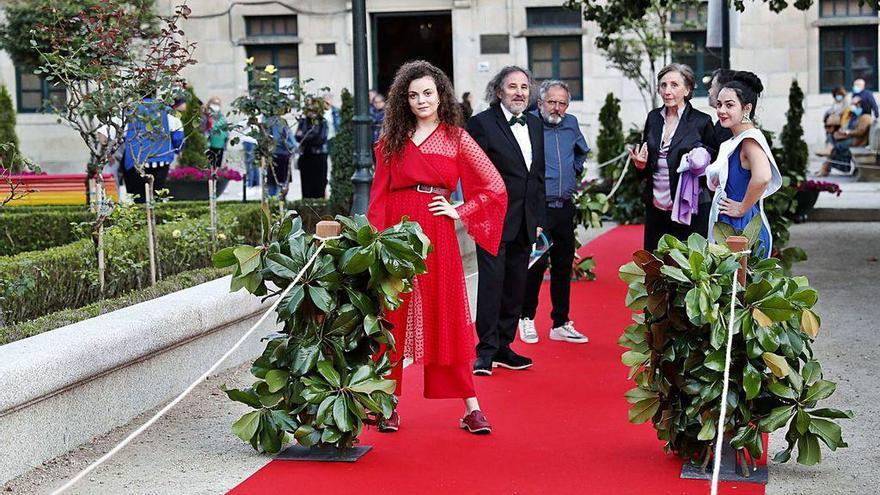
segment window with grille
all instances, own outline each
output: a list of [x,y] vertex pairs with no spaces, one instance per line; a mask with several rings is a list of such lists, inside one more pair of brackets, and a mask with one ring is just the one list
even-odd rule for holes
[[272,36],[296,36],[298,33],[297,18],[294,14],[290,16],[251,16],[245,17],[246,33],[247,37]]
[[573,100],[583,100],[583,76],[581,36],[573,36],[545,37],[529,37],[528,42],[528,51],[529,67],[536,81],[540,81],[548,79],[560,79],[569,85]]
[[722,67],[721,49],[711,49],[706,47],[706,31],[681,31],[670,33],[671,40],[687,47],[687,49],[672,54],[672,61],[690,66],[695,75],[696,83],[694,90],[694,96],[708,96],[708,85],[704,84],[702,80],[705,76],[711,75],[714,70]]
[[878,29],[876,25],[868,26],[824,27],[820,29],[819,53],[820,57],[820,91],[829,92],[836,86],[850,87],[854,79],[861,78],[865,80],[867,88],[876,91],[878,87]]
[[537,7],[526,9],[527,17],[527,28],[580,28],[582,24],[582,17],[580,11],[561,7]]
[[66,102],[66,89],[62,86],[51,83],[28,71],[16,67],[16,90],[17,112],[22,113],[30,113],[51,112],[56,108],[62,107]]
[[862,3],[858,0],[820,0],[820,17],[826,18],[833,17],[847,17],[870,16],[876,16],[878,12],[875,2],[869,0]]

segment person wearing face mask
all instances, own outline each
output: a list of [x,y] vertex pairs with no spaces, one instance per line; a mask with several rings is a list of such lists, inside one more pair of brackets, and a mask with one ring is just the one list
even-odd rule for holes
[[673,63],[663,68],[658,74],[658,90],[663,100],[663,106],[649,112],[645,123],[642,145],[628,151],[637,171],[646,180],[643,198],[645,205],[644,249],[651,251],[655,250],[662,236],[668,233],[685,242],[693,232],[707,237],[709,228],[709,210],[711,196],[705,184],[704,171],[717,151],[717,139],[711,117],[693,108],[689,101],[693,95],[695,80],[692,69],[688,65]]
[[544,126],[546,213],[547,221],[544,232],[553,240],[549,252],[529,268],[522,314],[519,324],[519,335],[522,342],[532,344],[539,340],[534,321],[536,315],[539,294],[549,259],[551,281],[550,286],[552,306],[549,339],[572,343],[588,343],[588,338],[577,331],[569,316],[571,272],[575,253],[575,207],[573,200],[589,149],[581,132],[576,116],[566,113],[571,98],[569,86],[565,82],[557,80],[547,80],[540,85],[538,108],[533,114],[541,118]]
[[206,137],[208,141],[208,147],[207,154],[211,167],[216,169],[221,167],[223,162],[223,158],[229,134],[229,127],[221,109],[221,101],[219,97],[214,96],[207,102],[200,127],[202,132]]
[[[395,311],[386,311],[385,316],[392,324],[396,346],[389,357],[394,366],[389,377],[397,382],[396,395],[400,395],[403,375],[402,362],[404,355],[424,363],[424,396],[430,399],[459,398],[464,400],[465,414],[459,421],[459,427],[471,433],[491,433],[491,427],[478,402],[471,373],[474,328],[470,316],[462,262],[454,220],[460,219],[480,249],[492,254],[498,253],[508,199],[504,182],[488,157],[470,135],[460,127],[462,116],[450,80],[440,69],[425,61],[412,61],[399,68],[390,87],[382,133],[375,147],[376,164],[368,213],[370,224],[381,230],[396,224],[405,218],[418,223],[431,242],[432,250],[425,259],[427,272],[415,278],[413,293],[402,294],[403,303]],[[396,412],[379,423],[379,432],[394,432],[400,427],[400,415]],[[460,179],[467,201],[454,207],[449,201],[451,191]]]
[[852,88],[852,92],[853,96],[860,96],[862,100],[866,102],[867,106],[870,108],[870,112],[876,117],[880,117],[880,110],[872,92],[866,89],[866,83],[864,79],[859,78],[854,80]]
[[[740,71],[720,90],[716,107],[719,120],[724,127],[731,129],[734,135],[732,139],[721,144],[717,160],[707,168],[707,180],[709,188],[715,191],[710,216],[710,225],[714,227],[715,221],[726,223],[741,233],[754,217],[760,216],[762,225],[758,238],[750,256],[767,259],[772,255],[772,237],[768,220],[763,209],[763,199],[776,192],[782,186],[782,178],[769,146],[763,134],[753,123],[758,98],[763,89],[760,79],[751,72]],[[710,228],[710,241],[723,241],[723,239],[714,239],[714,229]]]
[[829,156],[833,150],[834,146],[833,134],[840,128],[842,118],[844,114],[848,110],[849,104],[847,97],[846,89],[842,86],[837,86],[832,91],[832,96],[835,102],[823,113],[823,123],[826,135],[826,145],[825,149],[816,153],[819,156]]
[[852,156],[850,148],[854,146],[858,147],[867,145],[871,127],[874,119],[871,113],[871,107],[869,102],[862,99],[861,95],[854,95],[851,100],[851,104],[848,110],[848,118],[832,135],[833,146],[828,160],[823,163],[821,169],[817,175],[821,177],[827,176],[832,168],[848,173],[852,172]]
[[[477,245],[477,259],[479,272],[476,325],[478,335],[477,356],[473,371],[475,375],[490,376],[496,366],[521,371],[532,366],[532,360],[513,351],[510,346],[515,338],[525,292],[531,246],[545,224],[545,161],[543,125],[540,118],[525,111],[532,99],[533,85],[531,74],[528,70],[514,65],[502,69],[487,85],[486,99],[490,104],[488,109],[475,115],[468,121],[467,129],[497,168],[506,184],[508,202],[503,235],[497,255]],[[464,197],[469,198],[469,191],[464,187]]]

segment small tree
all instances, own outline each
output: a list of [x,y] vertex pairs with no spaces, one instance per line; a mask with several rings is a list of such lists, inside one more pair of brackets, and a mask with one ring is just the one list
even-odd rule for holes
[[9,93],[5,85],[0,85],[0,166],[8,168],[15,172],[21,171],[21,162],[17,159],[19,155],[19,143],[15,129],[16,123],[16,113]]
[[804,133],[802,125],[802,120],[804,113],[804,94],[795,78],[791,83],[788,101],[790,106],[786,113],[787,120],[781,132],[780,139],[784,151],[785,165],[786,172],[800,176],[801,181],[806,174],[809,157],[808,147],[803,137]]
[[184,142],[179,161],[182,166],[204,169],[208,169],[208,160],[206,154],[207,146],[207,140],[200,130],[201,112],[201,107],[202,103],[196,95],[194,89],[189,85],[186,90],[187,95],[186,102],[186,108],[181,117],[184,129]]
[[[608,161],[621,154],[624,150],[625,140],[622,128],[622,122],[619,116],[620,110],[620,100],[612,93],[608,93],[599,114],[599,124],[600,128],[596,141],[597,155],[597,159],[600,164]],[[599,170],[600,176],[605,179],[613,177],[614,166],[608,165]]]
[[331,191],[329,203],[332,211],[341,214],[346,214],[350,211],[354,187],[351,179],[355,171],[353,146],[354,142],[353,118],[354,112],[353,97],[347,89],[343,89],[341,95],[342,104],[340,110],[340,125],[332,142],[331,157],[333,167],[331,173]]
[[[68,97],[65,105],[58,109],[60,118],[80,134],[90,153],[87,169],[94,193],[90,195],[96,215],[94,227],[97,249],[99,285],[104,291],[103,223],[114,208],[106,198],[101,172],[109,159],[121,147],[128,127],[150,115],[162,114],[157,110],[172,100],[175,88],[181,83],[180,71],[196,62],[191,57],[195,45],[185,42],[179,22],[191,13],[186,5],[178,6],[170,17],[159,17],[154,12],[145,13],[130,2],[122,0],[103,0],[71,17],[67,11],[58,11],[49,7],[41,21],[34,23],[31,33],[42,41],[32,45],[43,64],[33,72],[53,84],[61,84],[66,88]],[[148,239],[151,265],[151,280],[155,282],[157,270],[152,201],[152,176],[144,173],[144,165],[150,157],[140,152],[134,165],[147,182],[146,190]],[[149,129],[163,129],[159,122],[141,122],[140,126]],[[149,97],[156,99],[155,103],[145,104],[144,100]],[[40,4],[45,0],[25,0]],[[162,25],[157,32],[151,25]]]

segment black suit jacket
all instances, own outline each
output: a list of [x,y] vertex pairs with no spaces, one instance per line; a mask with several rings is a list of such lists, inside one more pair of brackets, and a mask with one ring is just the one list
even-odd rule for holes
[[[695,148],[702,146],[710,152],[713,162],[717,156],[719,146],[712,120],[710,116],[692,107],[690,103],[686,103],[681,119],[673,136],[667,156],[669,170],[671,194],[675,195],[680,174],[676,171],[683,156]],[[646,176],[646,188],[642,195],[647,204],[651,204],[653,196],[653,173],[656,168],[664,125],[663,110],[664,106],[650,111],[647,117],[643,134],[643,140],[648,146],[648,159],[647,164],[642,173]],[[712,197],[706,185],[705,177],[701,177],[700,204],[712,202]]]
[[503,230],[502,241],[507,242],[515,240],[524,222],[530,243],[535,241],[537,227],[545,227],[545,170],[543,125],[540,119],[533,115],[526,113],[527,123],[531,140],[532,154],[531,168],[527,168],[520,149],[500,106],[496,104],[484,111],[471,117],[467,124],[467,130],[488,156],[499,172],[505,183],[508,196],[508,206]]

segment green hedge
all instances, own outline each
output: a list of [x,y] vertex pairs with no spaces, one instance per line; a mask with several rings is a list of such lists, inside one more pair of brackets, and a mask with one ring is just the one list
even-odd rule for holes
[[[36,251],[64,245],[76,241],[73,224],[93,221],[94,215],[83,205],[59,205],[55,206],[34,206],[4,207],[0,212],[0,254],[8,256],[30,251]],[[169,222],[184,214],[191,218],[208,214],[208,203],[204,201],[183,201],[160,204],[155,210],[158,225]],[[299,210],[306,221],[305,228],[309,231],[318,217],[333,218],[326,199],[292,201],[288,207]],[[220,202],[218,206],[219,211],[236,210],[243,206],[250,207],[258,203]]]
[[[6,293],[2,308],[6,323],[24,321],[61,310],[85,306],[101,299],[97,276],[95,246],[89,238],[61,246],[0,258],[0,278],[7,284],[23,281],[25,289]],[[210,239],[208,215],[161,225],[156,230],[160,257],[159,264],[161,275],[168,276],[195,268],[210,267],[213,248]],[[118,296],[126,292],[149,285],[148,251],[145,231],[115,236],[110,228],[106,238],[107,269],[105,298]],[[218,225],[225,238],[218,247],[235,244],[240,241],[253,242],[259,239],[261,210],[258,204],[249,204],[233,209],[223,208],[219,213]]]
[[[80,308],[101,299],[97,276],[95,245],[90,239],[83,239],[71,243],[39,251],[32,251],[0,258],[0,325],[25,321],[65,309]],[[164,206],[156,218],[174,218],[185,211],[187,218],[157,226],[160,274],[165,277],[193,269],[210,266],[214,247],[210,241],[209,220],[206,204],[202,202],[180,209]],[[111,298],[149,285],[148,251],[145,232],[141,231],[119,235],[109,228],[105,237],[107,264],[105,298]],[[239,243],[259,243],[261,207],[259,203],[221,203],[218,213],[218,228],[225,238],[219,241],[217,249]],[[311,232],[319,219],[331,217],[326,200],[293,201],[289,207],[298,211],[303,217],[304,228]],[[278,211],[275,204],[271,212]],[[191,216],[205,211],[201,216]]]
[[202,268],[179,273],[159,282],[153,286],[127,293],[117,298],[102,300],[80,308],[64,310],[31,320],[0,328],[0,345],[8,343],[88,319],[126,307],[204,283],[229,274],[229,269]]

